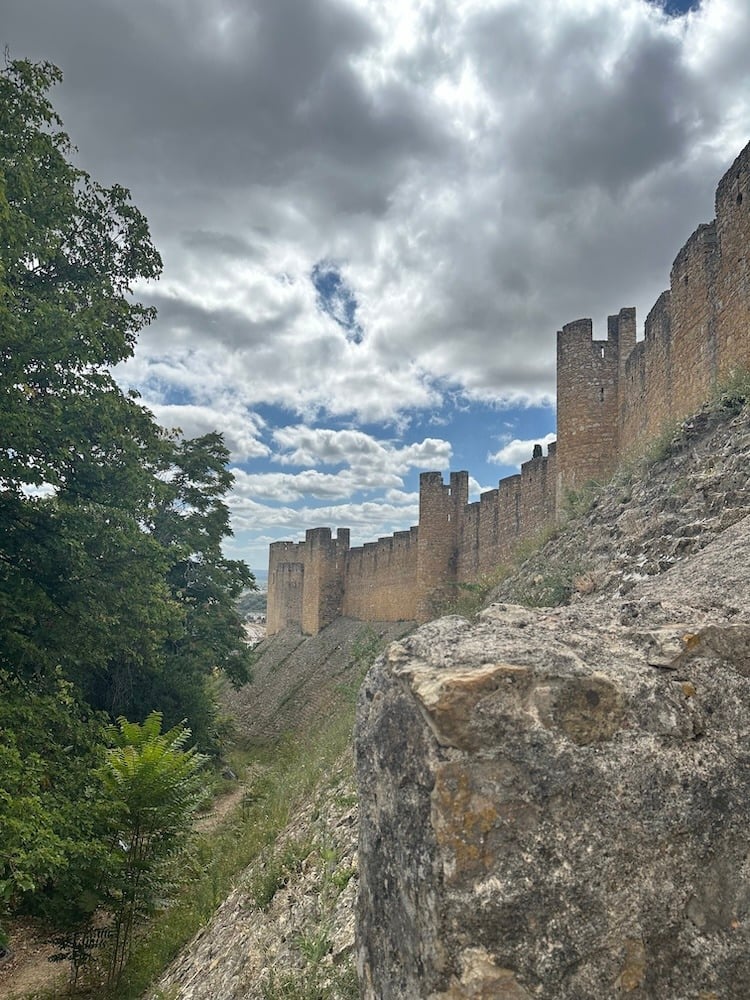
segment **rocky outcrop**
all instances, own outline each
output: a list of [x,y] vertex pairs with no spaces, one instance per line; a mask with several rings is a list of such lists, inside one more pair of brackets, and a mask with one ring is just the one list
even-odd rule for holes
[[593,593],[564,608],[530,609],[498,602],[486,609],[475,623],[449,616],[392,645],[368,676],[360,696],[356,738],[360,800],[360,886],[357,953],[365,998],[372,1000],[458,1000],[464,998],[595,1000],[621,996],[659,1000],[739,1000],[750,996],[750,633],[744,613],[750,598],[750,518],[717,533],[694,558],[679,560],[657,578],[631,579],[626,593]]

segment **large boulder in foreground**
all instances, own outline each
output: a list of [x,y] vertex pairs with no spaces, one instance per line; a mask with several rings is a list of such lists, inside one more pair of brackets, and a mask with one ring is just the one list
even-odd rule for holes
[[739,1000],[750,995],[750,627],[721,615],[677,614],[644,597],[628,604],[535,611],[507,605],[492,605],[475,624],[455,617],[433,622],[391,646],[368,675],[360,697],[356,737],[361,812],[358,959],[365,997],[375,1000],[494,998],[501,1000],[604,1000],[620,996],[666,1000]]

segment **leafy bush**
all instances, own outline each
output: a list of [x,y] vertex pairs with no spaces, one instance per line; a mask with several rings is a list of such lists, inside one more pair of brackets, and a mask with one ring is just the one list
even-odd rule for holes
[[114,916],[109,982],[116,982],[130,953],[133,933],[137,921],[152,913],[169,888],[168,871],[191,829],[190,819],[200,800],[199,771],[206,759],[192,749],[185,749],[191,731],[182,725],[161,733],[161,714],[154,712],[140,725],[122,718],[108,731],[113,743],[99,772],[111,802],[115,834],[113,853],[115,861],[109,882],[109,894]]
[[738,414],[750,400],[750,372],[744,369],[737,369],[732,371],[727,379],[717,388],[711,401],[711,409],[733,416]]

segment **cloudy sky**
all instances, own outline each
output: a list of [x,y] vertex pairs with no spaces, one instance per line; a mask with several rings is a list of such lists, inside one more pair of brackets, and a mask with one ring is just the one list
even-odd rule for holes
[[665,286],[675,253],[698,223],[712,219],[715,183],[750,137],[750,3],[740,0],[337,0],[0,0],[0,37],[13,56],[53,61],[66,76],[53,99],[79,152],[79,163],[102,183],[122,182],[146,216],[164,260],[163,278],[139,294],[159,309],[159,320],[143,333],[136,357],[117,373],[123,385],[136,387],[161,423],[193,435],[218,428],[231,449],[236,481],[231,503],[235,536],[228,550],[263,572],[270,540],[299,538],[312,525],[350,526],[355,544],[416,524],[419,471],[469,469],[475,490],[490,488],[531,455],[532,444],[554,437],[555,333],[564,322],[590,315],[602,337],[606,314],[635,304],[640,321]]

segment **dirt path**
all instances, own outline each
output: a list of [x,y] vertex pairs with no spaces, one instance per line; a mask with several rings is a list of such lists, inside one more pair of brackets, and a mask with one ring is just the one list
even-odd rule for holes
[[197,818],[194,825],[197,832],[202,833],[211,832],[217,828],[227,816],[231,812],[240,804],[247,790],[246,782],[238,782],[237,787],[214,801],[211,811]]
[[69,968],[68,963],[51,963],[48,957],[54,953],[55,949],[49,942],[39,926],[30,921],[22,921],[14,925],[12,937],[12,950],[10,956],[0,963],[0,996],[3,1000],[33,996],[36,991],[50,991],[57,985],[62,991],[67,981]]

